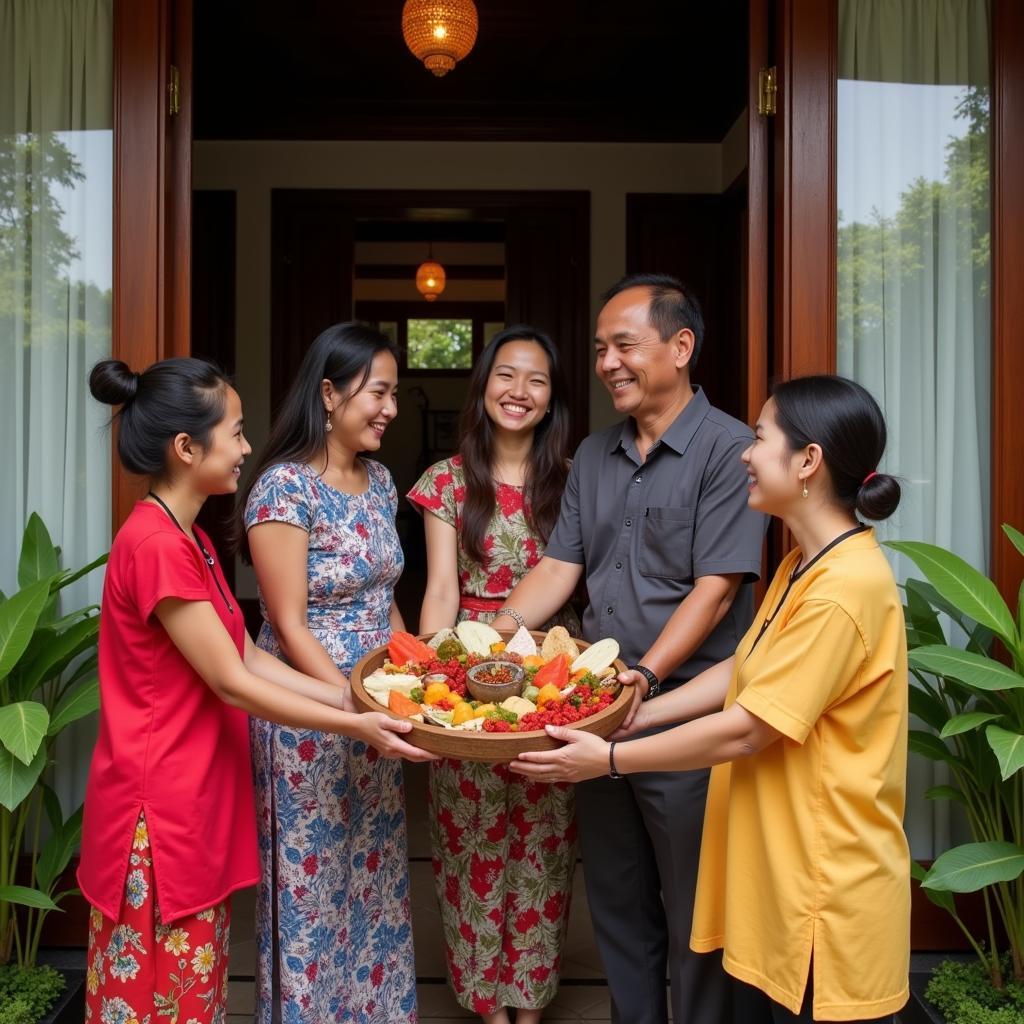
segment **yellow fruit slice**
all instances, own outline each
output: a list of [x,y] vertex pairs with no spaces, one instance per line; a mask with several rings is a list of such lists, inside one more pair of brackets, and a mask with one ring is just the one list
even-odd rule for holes
[[581,670],[586,670],[597,675],[612,664],[619,655],[620,647],[617,641],[611,638],[605,638],[598,641],[577,656],[571,665],[571,672],[575,673]]

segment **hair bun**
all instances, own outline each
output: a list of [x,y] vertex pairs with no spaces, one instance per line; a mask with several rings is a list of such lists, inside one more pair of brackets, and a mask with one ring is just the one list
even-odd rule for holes
[[109,359],[98,362],[90,372],[89,383],[91,394],[99,401],[109,405],[124,405],[134,398],[138,390],[140,375],[131,371],[127,364],[120,360]]
[[889,474],[881,472],[874,472],[864,479],[857,492],[856,510],[867,519],[878,521],[884,520],[893,514],[898,506],[901,496],[901,490],[898,480]]

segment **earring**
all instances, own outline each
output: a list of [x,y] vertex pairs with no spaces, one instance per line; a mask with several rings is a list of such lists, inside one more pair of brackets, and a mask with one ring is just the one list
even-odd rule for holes
[[325,424],[325,429],[328,433],[333,430],[333,425],[329,414]]
[[802,497],[806,499],[809,495],[808,489],[805,481],[804,480],[802,491]]

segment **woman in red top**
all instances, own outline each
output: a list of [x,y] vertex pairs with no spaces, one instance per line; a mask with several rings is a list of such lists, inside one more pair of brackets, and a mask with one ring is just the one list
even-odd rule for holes
[[257,883],[259,872],[249,752],[248,713],[289,725],[348,734],[375,746],[382,754],[423,759],[423,753],[399,738],[410,726],[382,714],[355,715],[345,689],[299,673],[253,645],[208,538],[193,524],[207,496],[235,492],[242,463],[251,450],[242,432],[241,402],[226,378],[206,362],[189,358],[163,361],[136,375],[121,361],[105,360],[92,369],[89,388],[98,400],[119,407],[118,452],[126,469],[149,478],[149,494],[139,501],[114,539],[106,575],[99,631],[100,727],[86,792],[79,884],[91,907],[86,1020],[156,1022],[159,1016],[198,1022],[222,1020],[226,1012],[229,897],[234,890]]

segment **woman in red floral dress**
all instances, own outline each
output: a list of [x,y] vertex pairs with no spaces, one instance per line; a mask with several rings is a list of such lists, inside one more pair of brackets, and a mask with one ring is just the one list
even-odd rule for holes
[[[557,517],[568,468],[569,418],[557,350],[546,334],[520,325],[495,335],[474,367],[461,425],[460,454],[431,466],[408,494],[410,501],[425,514],[429,577],[419,620],[422,632],[434,632],[463,620],[491,621],[515,586],[538,561]],[[517,1008],[517,1024],[534,1024],[557,991],[576,849],[572,788],[524,783],[509,774],[506,767],[446,759],[429,765],[433,860],[451,983],[460,1005],[479,1014],[487,1024],[508,1024],[507,1007]],[[568,607],[548,625],[561,624],[578,636],[580,622]]]

